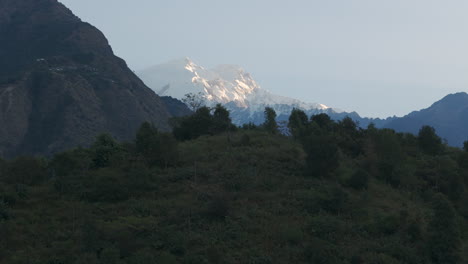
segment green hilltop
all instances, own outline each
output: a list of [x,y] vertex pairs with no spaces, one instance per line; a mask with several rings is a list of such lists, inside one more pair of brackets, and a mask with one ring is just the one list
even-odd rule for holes
[[75,149],[58,154],[49,159],[28,157],[0,161],[0,263],[35,263],[65,264],[224,263],[350,263],[467,263],[468,241],[468,151],[450,147],[444,144],[431,127],[422,127],[418,136],[372,127],[361,129],[349,118],[334,123],[325,113],[309,118],[299,110],[293,111],[289,121],[290,136],[280,134],[271,109],[266,110],[267,120],[263,126],[247,125],[239,129],[231,124],[228,111],[219,105],[216,109],[200,108],[194,115],[172,120],[173,134],[162,133],[149,123],[142,124],[133,142],[118,142],[108,135],[100,135],[91,147]]

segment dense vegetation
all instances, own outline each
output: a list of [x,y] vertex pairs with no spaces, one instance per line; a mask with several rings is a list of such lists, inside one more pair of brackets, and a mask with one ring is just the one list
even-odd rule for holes
[[468,241],[468,142],[464,150],[447,147],[431,127],[423,127],[418,136],[372,127],[361,129],[349,118],[336,123],[324,114],[308,118],[302,111],[293,110],[289,122],[290,137],[278,133],[273,111],[265,109],[267,120],[263,126],[246,125],[242,128],[232,127],[228,112],[220,106],[212,110],[202,107],[191,116],[173,120],[174,134],[161,133],[149,123],[142,124],[133,142],[118,143],[108,135],[100,135],[91,147],[74,149],[49,158],[20,157],[8,161],[0,160],[0,263],[88,264],[205,263],[350,263],[467,263]]

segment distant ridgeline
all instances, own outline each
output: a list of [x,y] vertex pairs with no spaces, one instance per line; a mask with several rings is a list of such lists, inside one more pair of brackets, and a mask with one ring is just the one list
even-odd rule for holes
[[271,107],[277,112],[277,121],[286,121],[293,109],[301,109],[309,116],[325,113],[335,120],[341,120],[347,116],[358,122],[359,126],[365,128],[372,123],[377,127],[383,127],[392,128],[401,132],[417,133],[422,125],[429,125],[434,127],[438,133],[452,146],[461,146],[463,142],[468,139],[468,96],[465,92],[447,96],[427,109],[412,113],[402,118],[392,117],[385,119],[364,118],[354,111],[349,113],[317,103],[308,103],[292,98],[276,95],[260,87],[250,74],[240,67],[233,65],[221,65],[211,69],[207,69],[194,63],[189,57],[154,66],[137,73],[142,80],[159,95],[170,96],[181,100],[188,94],[200,95],[208,106],[213,106],[219,103],[223,104],[230,112],[234,124],[241,125],[249,123],[260,124],[264,121],[263,111],[265,107]]
[[434,127],[437,133],[452,146],[462,147],[464,141],[468,140],[468,93],[462,92],[448,95],[428,108],[418,111],[413,112],[403,117],[392,119],[386,122],[383,127],[391,128],[397,131],[416,134],[423,125],[428,125]]
[[289,118],[290,138],[278,133],[275,110],[265,109],[265,122],[258,126],[249,124],[239,128],[232,124],[228,111],[220,105],[211,110],[202,106],[193,115],[173,119],[173,133],[164,133],[149,123],[142,124],[131,141],[121,143],[106,134],[98,136],[90,148],[79,148],[57,154],[49,159],[21,157],[8,161],[0,160],[0,263],[114,263],[125,264],[170,263],[322,263],[340,264],[411,263],[455,264],[468,262],[468,142],[463,150],[446,146],[430,126],[421,127],[417,134],[397,133],[390,129],[379,129],[372,125],[362,130],[348,117],[336,123],[323,113],[310,119],[303,111],[294,110]]

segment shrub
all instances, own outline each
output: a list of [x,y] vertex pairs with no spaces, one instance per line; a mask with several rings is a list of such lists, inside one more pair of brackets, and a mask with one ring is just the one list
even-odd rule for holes
[[355,173],[352,174],[347,183],[348,185],[349,186],[357,190],[367,189],[368,188],[369,180],[369,175],[366,170],[362,169],[358,169]]
[[312,218],[307,228],[308,232],[313,236],[329,242],[336,242],[340,240],[342,236],[346,234],[347,230],[348,229],[344,223],[337,218],[332,216],[323,215],[319,215]]
[[306,194],[307,196],[305,199],[306,204],[306,208],[309,212],[316,213],[322,210],[331,213],[339,213],[344,211],[348,202],[348,194],[342,190],[339,186],[323,186],[320,190],[316,191],[310,191]]
[[104,133],[98,136],[93,144],[90,149],[92,155],[92,159],[94,168],[102,168],[107,167],[111,165],[111,163],[116,162],[119,158],[119,154],[122,154],[123,149],[115,139],[109,134]]
[[155,126],[145,121],[140,127],[137,133],[135,141],[136,150],[139,155],[141,155],[149,166],[155,166],[166,167],[170,164],[175,164],[177,159],[178,153],[177,146],[177,142],[174,137],[170,134],[166,133],[159,133]]
[[285,224],[279,231],[278,235],[281,242],[286,243],[293,245],[299,245],[303,240],[304,236],[303,232],[299,227],[289,224]]
[[120,253],[119,250],[114,247],[108,247],[104,249],[103,249],[100,255],[100,263],[103,264],[119,264],[120,257]]
[[158,259],[153,253],[150,249],[145,249],[139,251],[129,258],[127,261],[128,264],[141,264],[156,263],[160,263]]
[[85,194],[88,201],[93,202],[117,202],[127,200],[129,197],[129,193],[128,184],[124,183],[125,177],[122,172],[108,168],[104,168],[93,172],[89,180],[88,185],[88,190],[86,194]]
[[15,184],[36,185],[44,181],[48,177],[47,166],[47,162],[41,159],[30,157],[18,157],[7,165],[6,171],[6,175],[5,179],[7,183]]
[[377,228],[378,232],[382,234],[389,235],[396,233],[398,230],[400,225],[399,218],[393,215],[387,215],[389,216],[385,216],[377,218],[375,223]]
[[207,207],[205,211],[205,214],[208,219],[213,220],[224,221],[227,216],[228,216],[230,207],[228,202],[226,198],[222,197],[214,197],[207,205]]
[[2,201],[0,201],[0,221],[4,220],[8,220],[10,217],[10,215],[9,208],[8,208],[6,203]]
[[309,241],[304,253],[307,262],[317,264],[336,264],[343,263],[339,256],[340,256],[338,248],[335,245],[323,240],[316,238],[311,238]]
[[338,147],[334,139],[328,136],[309,136],[304,143],[304,149],[307,155],[306,161],[308,169],[308,173],[316,177],[329,177],[334,170],[339,166],[339,162]]
[[427,245],[433,262],[437,264],[442,263],[446,264],[459,263],[460,257],[459,252],[461,244],[461,240],[460,232],[456,217],[456,213],[451,204],[443,195],[439,193],[434,198],[432,205],[434,214],[428,226],[429,238]]
[[95,254],[94,253],[92,254],[84,254],[76,258],[74,264],[99,264],[99,261]]

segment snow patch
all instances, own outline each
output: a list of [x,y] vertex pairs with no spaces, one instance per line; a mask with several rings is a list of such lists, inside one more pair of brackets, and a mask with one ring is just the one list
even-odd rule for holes
[[180,60],[176,60],[152,67],[138,73],[139,77],[151,88],[160,95],[171,96],[175,98],[182,99],[188,93],[197,93],[201,92],[209,105],[214,105],[218,103],[227,104],[231,104],[251,112],[251,114],[259,111],[263,111],[264,107],[269,106],[273,107],[279,114],[290,114],[286,111],[291,111],[292,107],[304,110],[326,110],[331,108],[323,104],[302,102],[300,100],[274,94],[260,87],[250,74],[245,71],[242,67],[234,65],[219,65],[212,69],[206,69],[196,64],[189,58],[185,58]]

